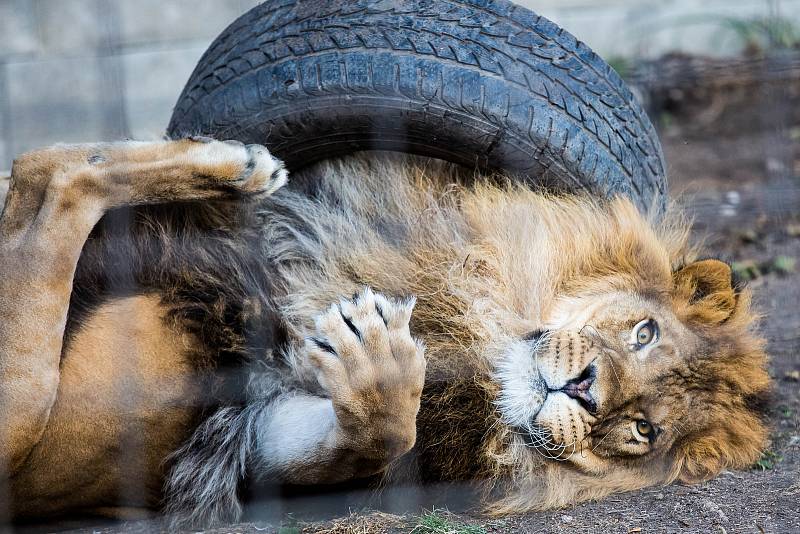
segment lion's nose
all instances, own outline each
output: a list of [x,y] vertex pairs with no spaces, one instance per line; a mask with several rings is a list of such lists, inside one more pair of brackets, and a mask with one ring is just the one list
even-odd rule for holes
[[594,414],[597,410],[597,403],[589,391],[595,379],[594,373],[590,365],[579,377],[568,382],[559,390],[579,402],[587,411]]
[[535,330],[528,333],[523,336],[523,340],[530,341],[536,342],[548,331],[540,329],[539,330]]

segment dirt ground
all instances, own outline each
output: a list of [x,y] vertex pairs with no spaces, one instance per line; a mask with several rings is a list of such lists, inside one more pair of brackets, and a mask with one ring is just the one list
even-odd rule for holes
[[[397,515],[352,506],[351,495],[294,506],[294,516],[279,502],[270,514],[275,520],[244,523],[210,532],[367,534],[386,532],[425,534],[540,533],[650,533],[673,532],[702,533],[800,533],[800,265],[794,265],[800,255],[800,127],[786,123],[784,114],[769,112],[777,122],[771,124],[758,109],[752,109],[749,123],[740,106],[735,113],[736,127],[727,128],[711,125],[698,129],[691,115],[664,121],[661,133],[669,168],[671,193],[695,220],[696,234],[705,236],[709,253],[733,262],[740,275],[748,279],[764,317],[760,325],[767,338],[775,389],[770,418],[773,430],[771,446],[755,467],[745,471],[723,473],[720,477],[703,485],[654,488],[562,510],[494,520],[471,513],[455,513],[433,508],[432,502],[419,497]],[[132,522],[127,524],[80,530],[84,532],[148,532],[159,528],[154,522]]]

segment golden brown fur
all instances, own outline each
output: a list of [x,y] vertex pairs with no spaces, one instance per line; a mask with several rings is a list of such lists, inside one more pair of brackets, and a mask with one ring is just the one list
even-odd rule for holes
[[[160,503],[164,458],[180,446],[193,421],[193,407],[197,405],[200,393],[186,354],[192,340],[163,327],[164,311],[156,295],[131,297],[102,305],[83,325],[83,333],[76,337],[61,362],[59,392],[44,433],[14,478],[12,500],[20,504],[17,514],[33,516],[48,515],[66,509],[80,509],[89,504],[94,509],[117,506],[123,490],[129,506],[152,507]],[[69,481],[70,491],[65,492],[64,481]]]
[[[160,295],[164,321],[141,327],[167,345],[178,338],[190,341],[186,351],[168,350],[176,377],[184,364],[215,376],[215,397],[197,430],[183,435],[184,445],[172,456],[168,487],[170,511],[198,522],[218,521],[238,514],[237,485],[246,472],[253,477],[315,484],[383,471],[385,480],[469,480],[484,490],[487,507],[496,514],[550,508],[677,479],[696,481],[754,462],[768,435],[754,406],[769,388],[763,342],[754,332],[749,293],[732,285],[730,267],[715,260],[695,261],[685,222],[671,214],[658,224],[645,220],[628,201],[542,194],[495,177],[478,181],[446,165],[375,155],[326,164],[297,177],[292,188],[282,190],[235,217],[224,207],[209,205],[182,225],[171,208],[136,211],[134,224],[117,234],[100,227],[98,242],[87,244],[73,294],[75,335],[65,359],[103,334],[115,339],[119,315],[99,315],[108,296],[92,294],[91,286],[120,284],[108,276],[111,242],[125,249],[121,257],[134,258],[133,281]],[[391,462],[414,443],[413,419],[419,399],[417,366],[386,367],[387,362],[418,358],[400,320],[391,347],[376,348],[363,325],[375,325],[375,315],[353,313],[354,328],[372,349],[362,353],[342,349],[349,334],[332,302],[344,309],[373,301],[365,285],[386,296],[417,297],[409,331],[424,342],[427,364],[413,452]],[[337,444],[329,451],[271,464],[268,443],[275,432],[300,436],[304,414],[290,410],[299,397],[304,408],[332,401],[333,427],[319,442]],[[644,348],[631,348],[629,332],[644,319],[658,320],[661,337]],[[186,244],[179,232],[194,232],[210,220],[227,227],[214,243]],[[159,457],[194,413],[181,415],[168,432],[144,448]],[[563,391],[591,370],[591,409]],[[657,438],[644,440],[630,426],[647,418]],[[160,480],[159,468],[149,463],[138,480]],[[345,368],[326,368],[326,352],[342,356]],[[401,316],[406,303],[376,299]],[[411,395],[387,414],[385,404],[403,394]],[[192,403],[193,384],[176,379],[186,390],[185,402]],[[285,338],[259,334],[278,325]],[[61,499],[56,506],[89,506],[90,495],[77,505]],[[154,388],[154,376],[143,373],[139,379]],[[78,439],[68,429],[61,439]],[[352,303],[339,299],[361,293]]]

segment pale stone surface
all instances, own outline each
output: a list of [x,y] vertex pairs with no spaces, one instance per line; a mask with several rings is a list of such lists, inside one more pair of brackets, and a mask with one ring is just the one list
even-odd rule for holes
[[[515,0],[519,3],[552,20],[586,43],[603,57],[654,57],[674,51],[721,56],[735,56],[741,51],[741,43],[734,32],[730,31],[727,21],[731,19],[746,20],[771,14],[769,2],[762,0]],[[800,21],[800,0],[781,0],[775,3],[778,7],[777,15],[792,21]]]
[[124,70],[127,121],[131,136],[137,139],[155,139],[163,135],[175,104],[182,89],[200,57],[207,47],[207,43],[198,43],[197,45],[179,49],[158,51],[147,51],[125,54],[122,58]]
[[244,12],[239,0],[124,0],[119,3],[121,24],[120,39],[123,44],[135,44],[159,42],[171,42],[204,38],[210,41],[239,16]]
[[6,69],[5,65],[0,63],[0,177],[8,175],[4,172],[11,168],[11,161],[10,147],[8,145],[10,138],[8,113],[9,113],[7,84]]
[[115,3],[104,0],[36,0],[36,17],[44,54],[76,53],[83,54],[107,48],[113,44],[117,21]]
[[0,0],[0,41],[0,61],[3,61],[4,56],[35,53],[39,50],[40,44],[38,40],[38,33],[34,8],[34,4],[28,0]]
[[7,88],[10,105],[10,147],[13,155],[39,146],[60,142],[80,142],[121,137],[125,118],[119,114],[121,95],[110,89],[117,83],[109,78],[114,77],[114,63],[118,58],[77,58],[46,61],[19,62],[7,65]]

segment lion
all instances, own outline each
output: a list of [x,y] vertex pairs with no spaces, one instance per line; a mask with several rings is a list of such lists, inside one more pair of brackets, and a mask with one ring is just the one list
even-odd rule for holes
[[750,292],[733,281],[730,266],[716,259],[701,259],[690,244],[688,223],[676,210],[650,221],[625,198],[602,200],[587,194],[546,192],[500,175],[485,175],[436,161],[376,153],[325,162],[291,177],[265,147],[198,137],[176,141],[61,145],[23,155],[15,161],[0,225],[0,311],[0,394],[4,408],[0,442],[7,489],[1,499],[13,520],[80,512],[133,518],[160,509],[180,525],[210,525],[240,518],[244,481],[318,485],[363,479],[374,485],[462,481],[478,490],[484,510],[495,515],[543,510],[678,480],[693,483],[754,463],[769,438],[762,410],[770,386],[764,342],[756,330]]

